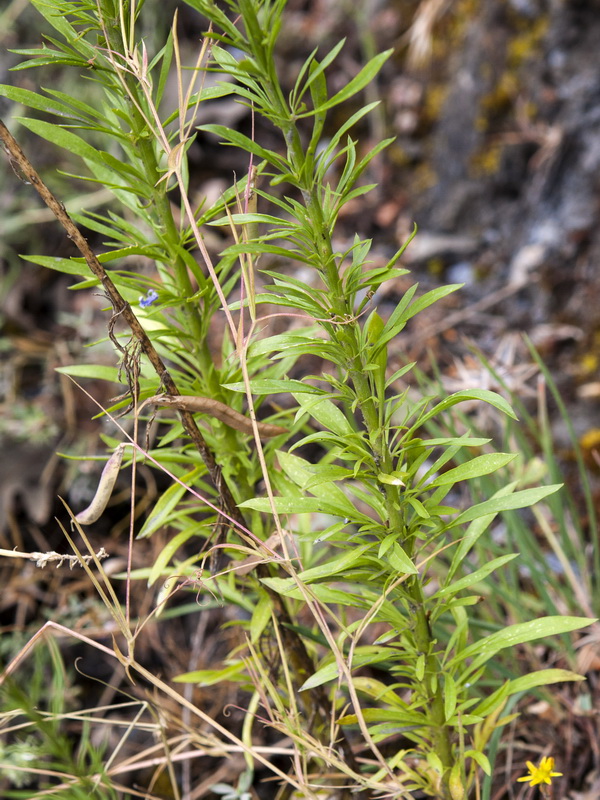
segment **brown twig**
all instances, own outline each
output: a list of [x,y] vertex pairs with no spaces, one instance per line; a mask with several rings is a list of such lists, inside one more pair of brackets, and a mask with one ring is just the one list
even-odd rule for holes
[[[184,410],[208,415],[220,420],[232,428],[253,436],[254,430],[252,420],[223,403],[212,398],[200,396],[172,396],[164,394],[147,398],[141,406],[148,404],[173,408],[179,411]],[[277,425],[256,421],[256,427],[261,438],[269,438],[288,433],[288,429]]]

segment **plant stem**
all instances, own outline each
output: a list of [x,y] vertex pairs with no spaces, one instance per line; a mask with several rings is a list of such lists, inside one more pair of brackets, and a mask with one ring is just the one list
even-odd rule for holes
[[[308,216],[313,221],[315,233],[314,240],[315,252],[330,293],[332,311],[343,323],[332,327],[332,335],[347,355],[348,371],[368,435],[374,464],[379,472],[390,473],[394,468],[392,456],[387,445],[387,432],[382,426],[372,384],[364,357],[360,353],[360,330],[344,293],[338,265],[332,247],[330,230],[327,226],[315,187],[305,185],[302,190]],[[443,687],[438,677],[441,673],[439,661],[433,650],[435,644],[427,616],[420,577],[416,575],[408,580],[405,587],[414,616],[413,627],[414,642],[418,652],[425,655],[426,664],[422,687],[426,699],[425,706],[431,722],[434,749],[445,768],[444,790],[447,794],[447,779],[453,760],[450,730],[445,723]],[[401,511],[401,505],[398,486],[384,484],[383,489],[388,517],[387,526],[389,531],[395,533],[410,558],[414,552],[414,539],[406,537],[406,528]],[[303,157],[299,136],[292,120],[284,131],[290,162],[302,163]]]

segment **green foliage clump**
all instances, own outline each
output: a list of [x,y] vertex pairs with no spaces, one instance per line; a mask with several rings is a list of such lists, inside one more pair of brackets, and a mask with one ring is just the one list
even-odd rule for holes
[[[25,51],[25,67],[75,66],[102,92],[94,104],[52,88],[39,91],[0,86],[1,95],[57,119],[21,118],[20,124],[82,161],[86,171],[76,177],[107,187],[116,201],[106,211],[73,214],[74,221],[104,238],[105,249],[98,259],[30,257],[33,262],[78,277],[78,289],[105,287],[113,306],[108,333],[120,359],[120,369],[78,366],[62,369],[74,377],[127,378],[128,396],[106,411],[111,415],[131,404],[137,421],[145,403],[177,407],[180,419],[161,411],[160,437],[145,457],[173,479],[136,534],[146,538],[168,528],[171,538],[150,568],[128,576],[165,581],[157,613],[179,578],[189,581],[207,566],[205,546],[213,557],[202,586],[246,615],[246,640],[223,669],[188,673],[179,680],[207,684],[234,679],[253,692],[240,742],[250,770],[259,762],[307,798],[321,796],[319,785],[340,783],[371,793],[408,797],[416,790],[446,800],[466,797],[481,770],[491,773],[486,751],[491,734],[513,717],[501,715],[509,697],[552,682],[579,679],[567,670],[550,669],[506,680],[490,693],[485,682],[487,668],[499,653],[527,642],[580,628],[588,619],[554,615],[517,623],[482,637],[471,622],[479,585],[518,556],[507,552],[468,571],[463,567],[500,513],[530,506],[557,491],[558,485],[522,488],[517,480],[504,481],[491,496],[464,508],[456,488],[504,470],[516,456],[490,450],[489,439],[470,433],[430,435],[426,431],[464,401],[477,401],[512,419],[515,415],[504,397],[482,388],[415,397],[405,386],[414,364],[390,370],[387,348],[415,316],[459,287],[447,285],[420,295],[416,285],[407,290],[387,320],[374,307],[379,287],[407,272],[398,265],[403,247],[382,267],[371,266],[371,241],[358,237],[340,247],[335,236],[342,207],[369,191],[369,165],[392,141],[386,138],[364,154],[352,131],[378,104],[355,105],[361,91],[376,78],[391,52],[376,55],[338,91],[330,95],[326,74],[344,46],[342,40],[324,55],[308,54],[290,91],[281,84],[276,45],[284,22],[285,0],[187,0],[210,24],[186,89],[176,25],[159,52],[149,54],[135,27],[144,5],[113,0],[31,0],[56,32],[43,47]],[[199,131],[243,152],[248,170],[212,206],[191,204],[187,154]],[[276,133],[275,145],[220,124],[201,124],[203,103],[231,95]],[[286,775],[251,745],[258,718],[292,738],[296,768]],[[97,582],[127,641],[115,657],[173,698],[182,698],[135,659],[136,633],[108,588]],[[301,326],[275,335],[262,333],[273,309],[301,320]],[[230,242],[213,260],[202,236],[208,225],[230,234]],[[288,377],[306,355],[321,360],[322,371],[295,381]],[[166,83],[174,67],[179,80],[178,109],[164,112]],[[351,100],[355,110],[332,132],[327,126],[330,112]],[[280,670],[273,670],[261,644],[267,637],[280,652]],[[212,329],[226,321],[220,355],[213,353]],[[278,426],[266,444],[256,411]],[[234,736],[194,710],[225,742]],[[358,764],[350,742],[357,740],[369,755]],[[150,276],[132,267],[142,259],[153,264]],[[133,333],[116,332],[119,319],[127,320]],[[254,435],[239,421],[246,408]]]

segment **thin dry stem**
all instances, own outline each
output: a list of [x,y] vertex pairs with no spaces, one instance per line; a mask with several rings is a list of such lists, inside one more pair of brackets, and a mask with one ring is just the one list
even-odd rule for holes
[[81,556],[69,554],[60,554],[55,551],[37,552],[24,552],[13,550],[0,549],[0,557],[19,558],[27,559],[35,562],[36,567],[44,569],[48,564],[55,564],[58,569],[66,560],[71,570],[75,566],[83,567],[84,564],[88,564],[92,559],[102,560],[108,558],[109,554],[102,546],[95,555],[85,555]]

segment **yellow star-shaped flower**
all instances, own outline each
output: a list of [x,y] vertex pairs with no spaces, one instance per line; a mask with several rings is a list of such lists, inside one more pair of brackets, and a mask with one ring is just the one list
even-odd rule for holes
[[551,785],[553,777],[562,776],[562,773],[553,771],[555,761],[553,757],[543,757],[538,767],[531,762],[526,762],[529,771],[529,775],[516,779],[520,782],[529,782],[532,787],[538,784],[546,784]]

